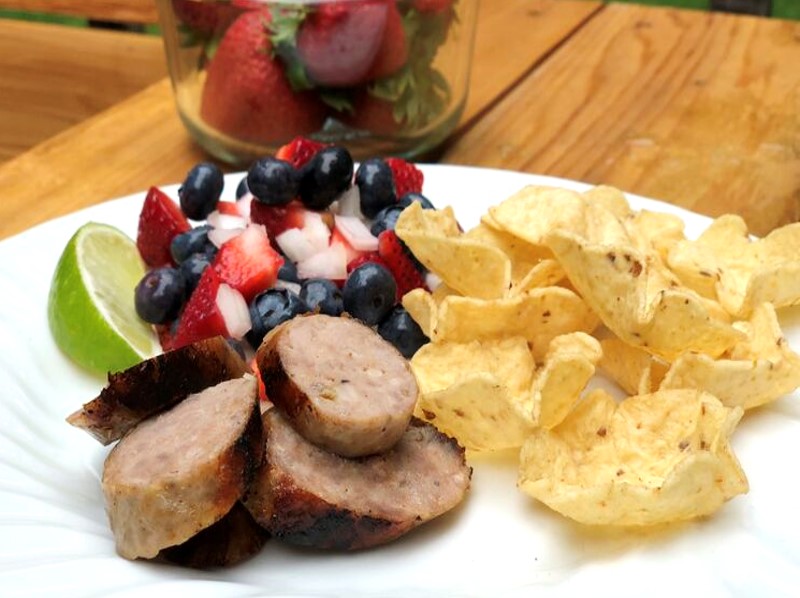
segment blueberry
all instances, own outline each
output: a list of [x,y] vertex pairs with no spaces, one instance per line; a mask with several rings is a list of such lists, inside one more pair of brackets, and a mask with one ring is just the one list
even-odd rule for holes
[[321,149],[301,170],[299,190],[300,199],[307,208],[314,210],[325,210],[342,193],[349,188],[353,179],[354,164],[350,153],[344,148],[337,146]]
[[345,311],[370,326],[378,323],[386,316],[395,304],[397,288],[396,283],[391,273],[384,267],[376,263],[368,262],[353,270],[347,278],[342,292]]
[[370,231],[372,235],[376,237],[386,230],[394,230],[396,225],[397,220],[404,208],[396,204],[394,204],[382,209],[374,218]]
[[278,271],[277,278],[286,282],[301,283],[298,273],[296,265],[292,260],[285,256],[283,264]]
[[185,299],[185,281],[178,269],[169,267],[160,267],[147,272],[137,285],[134,294],[135,308],[140,318],[147,322],[154,324],[163,324],[175,319],[178,315]]
[[398,201],[398,205],[404,208],[408,207],[415,201],[421,204],[422,209],[435,209],[435,207],[429,199],[420,193],[414,192],[410,192],[401,197]]
[[249,308],[252,327],[247,334],[247,339],[254,348],[259,347],[265,335],[278,325],[308,311],[308,306],[302,301],[298,295],[286,289],[269,289],[256,296],[251,303]]
[[237,186],[236,193],[236,200],[240,199],[250,191],[247,184],[247,175],[245,175],[240,181]]
[[311,311],[318,311],[320,313],[332,316],[339,316],[344,311],[342,292],[338,286],[330,280],[322,278],[312,278],[303,282],[299,295],[302,300],[306,303]]
[[180,264],[190,256],[194,254],[206,251],[206,247],[211,244],[208,238],[208,232],[212,228],[208,225],[203,225],[194,228],[184,233],[179,234],[174,237],[170,245],[170,252],[175,263]]
[[250,191],[258,201],[268,205],[284,205],[291,201],[298,194],[298,173],[290,163],[273,157],[266,157],[255,162],[250,168],[247,175],[246,183]]
[[355,182],[359,189],[361,206],[361,211],[366,217],[371,219],[375,217],[381,209],[396,203],[396,194],[393,176],[391,169],[386,162],[378,158],[373,158],[362,162],[355,174]]
[[191,255],[179,264],[179,269],[184,279],[186,287],[186,295],[189,296],[193,292],[197,285],[203,272],[210,264],[212,260],[205,252],[200,252]]
[[378,326],[378,333],[386,340],[396,347],[405,358],[410,359],[420,347],[429,342],[428,338],[407,311],[403,307],[398,305],[392,311]]
[[184,214],[192,220],[203,220],[217,207],[224,185],[224,180],[222,172],[215,164],[204,162],[193,167],[188,173],[179,191],[180,206]]

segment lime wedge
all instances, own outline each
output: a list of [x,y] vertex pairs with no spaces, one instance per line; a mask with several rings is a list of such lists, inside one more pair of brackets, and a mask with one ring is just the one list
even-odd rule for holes
[[151,326],[139,318],[135,310],[134,289],[145,273],[145,267],[133,240],[114,227],[90,222],[78,229],[66,246],[58,262],[51,284],[48,302],[48,319],[51,332],[59,348],[70,358],[81,366],[99,373],[115,372],[129,367],[160,352],[159,342]]

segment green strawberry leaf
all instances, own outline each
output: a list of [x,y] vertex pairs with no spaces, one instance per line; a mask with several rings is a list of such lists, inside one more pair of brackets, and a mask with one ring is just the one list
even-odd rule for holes
[[322,89],[319,94],[320,100],[338,112],[354,113],[354,108],[352,100],[348,91],[340,89]]
[[404,16],[403,23],[409,43],[409,62],[400,71],[389,77],[376,81],[369,87],[368,92],[373,96],[393,104],[393,117],[397,123],[412,128],[423,127],[442,113],[450,102],[451,92],[447,80],[433,65],[437,51],[445,40],[453,17],[448,13],[423,15],[411,8]]
[[314,87],[297,52],[296,39],[299,28],[309,12],[309,8],[298,5],[277,5],[271,7],[271,22],[266,25],[273,48],[274,54],[280,58],[284,65],[286,74],[293,91],[304,91]]

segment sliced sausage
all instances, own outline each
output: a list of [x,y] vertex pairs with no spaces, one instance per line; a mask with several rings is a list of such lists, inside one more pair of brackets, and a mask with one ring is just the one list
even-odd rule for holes
[[296,429],[312,443],[342,456],[355,457],[379,453],[392,447],[402,436],[411,418],[418,394],[417,384],[408,363],[396,349],[371,329],[354,319],[313,315],[293,319],[276,328],[264,341],[257,351],[257,363],[270,400],[283,411]]
[[253,519],[249,511],[238,501],[223,518],[181,544],[164,549],[158,555],[158,560],[189,567],[203,569],[231,566],[239,563],[255,555],[263,546],[269,537],[268,532]]
[[67,421],[74,426],[84,429],[104,445],[114,442],[143,420],[174,405],[188,396],[225,380],[239,378],[249,371],[247,365],[222,337],[215,337],[174,350],[144,361],[126,370],[109,375],[108,383],[99,396],[68,417]]
[[470,485],[471,471],[465,461],[464,451],[455,440],[443,434],[431,425],[414,418],[401,439],[389,452],[356,459],[343,458],[328,452],[310,443],[300,436],[276,408],[263,415],[266,439],[265,461],[244,502],[256,520],[274,536],[294,544],[329,549],[349,550],[366,548],[393,540],[417,526],[450,510],[462,501]]
[[222,518],[242,496],[262,461],[264,445],[256,381],[251,375],[240,378],[224,382],[189,397],[171,409],[141,423],[120,441],[106,459],[102,481],[106,508],[118,553],[125,558],[153,558],[162,549],[180,544]]

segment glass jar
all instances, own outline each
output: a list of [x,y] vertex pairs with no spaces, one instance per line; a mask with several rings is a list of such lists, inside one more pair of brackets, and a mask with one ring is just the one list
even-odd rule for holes
[[192,135],[208,152],[222,160],[241,166],[274,151],[299,134],[325,142],[346,144],[357,159],[373,155],[394,155],[410,158],[432,150],[452,132],[463,111],[466,100],[478,0],[315,0],[311,1],[233,0],[157,0],[171,79],[180,116]]

